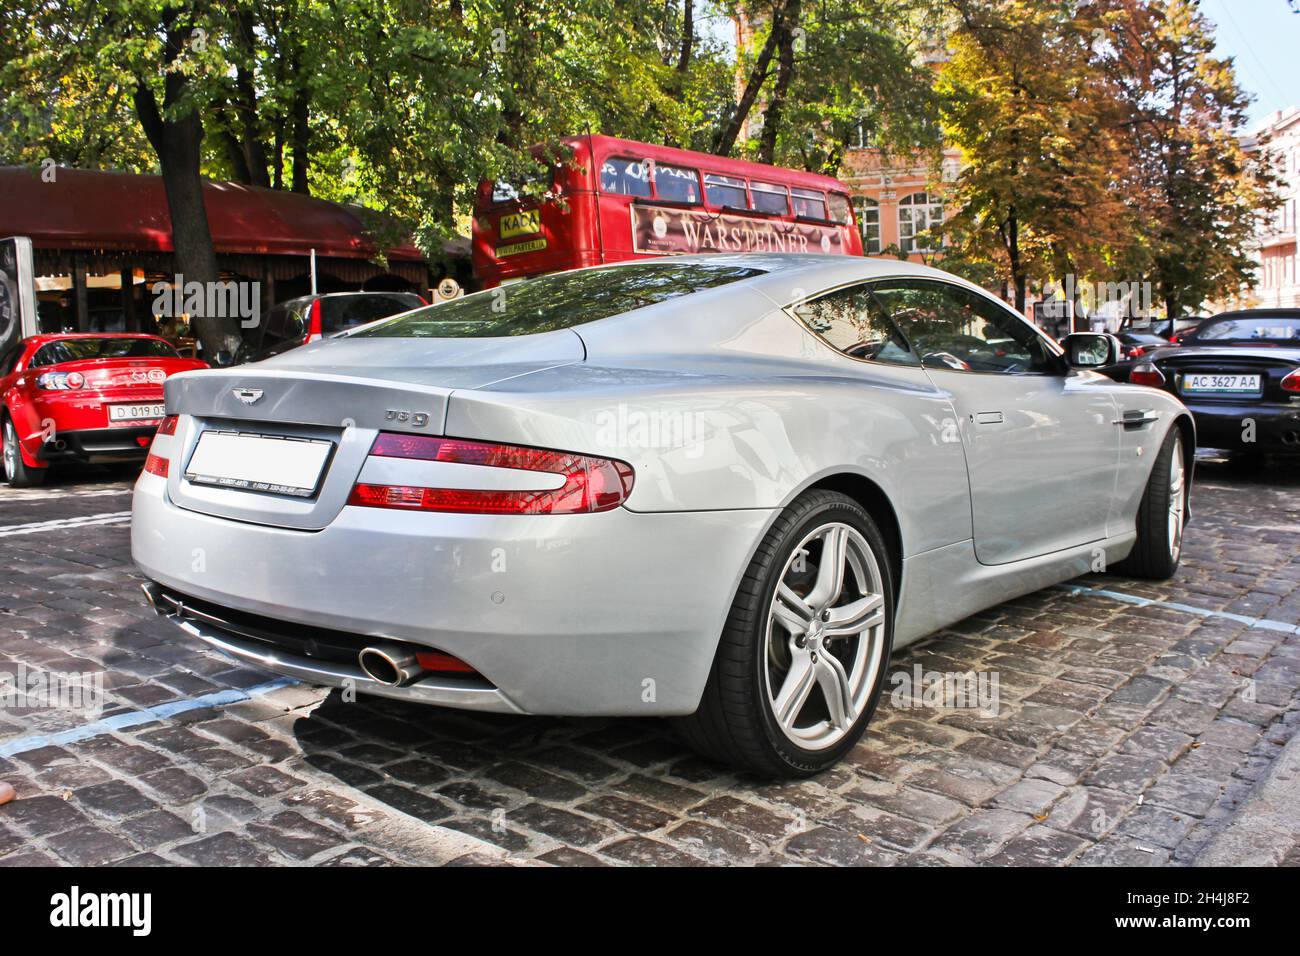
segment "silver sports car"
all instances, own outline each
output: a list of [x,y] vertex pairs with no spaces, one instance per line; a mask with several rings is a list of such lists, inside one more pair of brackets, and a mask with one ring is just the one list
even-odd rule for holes
[[644,261],[550,275],[402,314],[255,365],[176,375],[166,382],[167,417],[135,490],[131,544],[153,606],[187,633],[241,659],[314,683],[431,704],[520,714],[673,716],[701,752],[770,775],[807,775],[832,765],[861,735],[879,697],[891,651],[988,606],[1107,565],[1152,578],[1172,575],[1179,560],[1195,443],[1191,416],[1171,394],[1115,382],[1091,370],[1116,359],[1113,337],[1083,333],[1056,343],[981,289],[938,270],[895,261],[813,256],[718,255]]

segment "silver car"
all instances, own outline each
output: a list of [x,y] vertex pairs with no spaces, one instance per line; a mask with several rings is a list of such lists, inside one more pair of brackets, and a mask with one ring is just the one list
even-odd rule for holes
[[811,256],[719,255],[642,261],[546,276],[389,318],[255,365],[177,375],[166,382],[167,418],[135,490],[131,544],[153,606],[188,634],[236,657],[309,682],[435,705],[519,714],[672,716],[699,751],[770,776],[801,776],[827,768],[856,743],[876,706],[891,651],[998,602],[1107,566],[1162,579],[1178,567],[1195,443],[1191,416],[1172,395],[1114,382],[1091,369],[1116,359],[1115,339],[1090,333],[1055,342],[980,288],[937,270],[897,261]]

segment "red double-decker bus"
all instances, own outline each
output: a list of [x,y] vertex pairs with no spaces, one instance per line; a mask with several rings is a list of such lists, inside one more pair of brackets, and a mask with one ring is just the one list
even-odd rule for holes
[[515,279],[615,261],[684,253],[757,252],[864,254],[847,190],[837,179],[821,175],[600,135],[583,135],[562,141],[569,158],[551,165],[543,199],[525,197],[523,183],[482,182],[475,203],[472,255],[475,278],[486,288]]

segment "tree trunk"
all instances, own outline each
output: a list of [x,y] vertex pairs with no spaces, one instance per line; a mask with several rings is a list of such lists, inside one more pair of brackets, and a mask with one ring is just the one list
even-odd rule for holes
[[[255,80],[252,72],[241,63],[236,72],[236,86],[240,100],[237,106],[240,115],[241,147],[250,184],[263,187],[270,187],[270,179],[266,150],[258,120],[258,102]],[[248,57],[254,57],[256,40],[252,15],[248,10],[241,10],[237,16],[237,41]]]
[[[138,118],[158,157],[171,219],[173,247],[177,271],[183,282],[214,283],[220,278],[204,203],[199,165],[203,132],[201,119],[195,110],[174,118],[164,118],[151,88],[142,81],[136,85],[134,100]],[[210,361],[222,350],[234,353],[241,341],[238,316],[212,316],[195,314],[191,318],[191,327],[202,345],[205,358]],[[169,67],[179,55],[190,30],[175,25],[178,12],[165,10],[166,41],[164,51],[164,109],[180,100],[186,91],[187,80],[184,74]]]
[[1014,206],[1009,210],[1006,232],[1006,243],[1012,284],[1014,289],[1015,300],[1014,304],[1017,312],[1024,314],[1026,302],[1026,278],[1022,266],[1018,237],[1018,220]]
[[682,37],[676,70],[680,74],[688,71],[693,51],[694,37],[693,0],[684,0]]
[[711,152],[717,155],[725,156],[729,155],[768,75],[769,67],[781,29],[785,8],[781,6],[774,9],[771,27],[767,37],[750,73],[738,104],[716,135]]
[[291,190],[296,193],[310,194],[308,180],[309,148],[309,96],[306,84],[307,80],[301,68],[300,54],[295,52],[292,68],[294,83],[294,94],[292,106],[291,155],[293,169]]
[[794,39],[801,13],[800,0],[789,0],[781,23],[780,36],[777,42],[777,72],[773,91],[765,111],[758,153],[758,161],[767,164],[774,164],[777,132],[794,69]]

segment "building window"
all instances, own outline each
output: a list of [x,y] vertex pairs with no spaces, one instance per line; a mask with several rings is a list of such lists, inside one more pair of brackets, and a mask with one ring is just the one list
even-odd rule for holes
[[899,201],[899,238],[901,248],[907,253],[932,251],[933,237],[926,234],[931,230],[943,223],[944,207],[939,197],[927,192],[919,192],[908,195]]
[[869,197],[862,196],[855,198],[855,202],[865,255],[879,254],[881,250],[880,217],[880,209],[878,201]]

